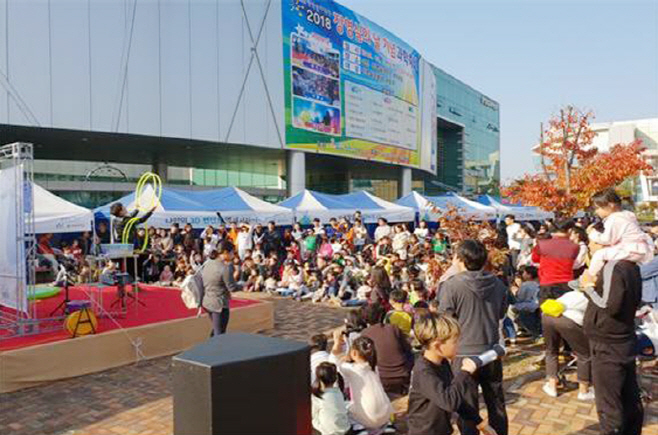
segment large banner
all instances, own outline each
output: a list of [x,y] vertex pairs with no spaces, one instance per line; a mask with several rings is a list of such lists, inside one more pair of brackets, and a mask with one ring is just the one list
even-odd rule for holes
[[284,0],[282,5],[284,64],[286,139],[287,147],[304,150],[420,167],[421,141],[421,86],[419,53],[394,35],[365,18],[330,0]]
[[22,183],[23,170],[21,166],[8,167],[0,170],[0,235],[0,293],[0,305],[20,311],[26,311],[27,307],[26,283],[24,279],[26,273],[25,250],[22,231],[24,227],[16,213],[16,205],[19,201],[17,185]]

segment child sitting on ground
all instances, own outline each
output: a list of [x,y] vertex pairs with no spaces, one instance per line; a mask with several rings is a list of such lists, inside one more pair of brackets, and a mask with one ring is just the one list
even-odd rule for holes
[[401,290],[395,290],[390,293],[389,302],[392,308],[386,315],[384,323],[388,323],[396,326],[408,337],[409,337],[413,323],[413,317],[409,312],[405,311],[405,305],[407,301],[407,293]]
[[595,195],[592,199],[596,214],[603,219],[603,231],[599,232],[591,226],[588,230],[588,234],[590,241],[606,247],[595,252],[592,256],[588,270],[584,273],[581,282],[593,282],[602,269],[606,261],[617,260],[627,260],[638,263],[645,263],[654,258],[654,245],[652,239],[641,229],[634,213],[630,211],[625,211],[621,209],[622,202],[620,197],[615,193],[614,189],[607,189]]
[[423,281],[419,280],[413,280],[411,283],[411,292],[409,295],[409,301],[412,306],[415,306],[419,301],[423,301],[427,302],[429,297],[428,293],[424,285]]
[[317,367],[315,371],[316,379],[312,387],[312,424],[314,429],[322,435],[341,435],[346,433],[351,427],[348,416],[347,409],[343,394],[338,385],[338,374],[336,365],[328,362],[322,362]]
[[328,340],[326,334],[316,334],[311,337],[308,344],[310,345],[311,349],[310,348],[311,354],[310,360],[311,372],[311,383],[314,383],[316,378],[316,369],[321,363],[329,361],[329,353],[327,352],[328,346]]
[[537,337],[541,335],[541,320],[539,310],[539,294],[538,269],[534,266],[524,266],[519,269],[521,282],[514,296],[515,302],[511,307],[512,313],[520,327],[530,333],[533,337]]
[[479,421],[478,430],[485,435],[495,434],[488,424],[480,418],[478,409],[471,408],[464,400],[466,385],[472,383],[471,388],[477,388],[475,381],[471,376],[477,368],[474,362],[468,358],[463,359],[459,372],[453,374],[450,363],[456,357],[460,332],[459,324],[452,317],[431,314],[427,314],[418,318],[414,328],[416,339],[422,347],[423,353],[417,358],[412,374],[408,408],[408,435],[442,434],[452,434],[451,414],[456,411],[470,420]]
[[343,355],[344,334],[345,328],[338,328],[333,333],[334,342],[332,350],[332,357],[351,392],[351,400],[348,406],[348,415],[352,421],[369,429],[379,429],[383,427],[390,421],[390,417],[394,411],[389,399],[384,390],[380,379],[376,371],[377,359],[374,342],[370,338],[364,337],[359,337],[354,340],[347,355]]
[[159,280],[159,284],[163,286],[169,286],[171,285],[174,278],[174,276],[169,265],[165,265],[163,270],[160,275]]

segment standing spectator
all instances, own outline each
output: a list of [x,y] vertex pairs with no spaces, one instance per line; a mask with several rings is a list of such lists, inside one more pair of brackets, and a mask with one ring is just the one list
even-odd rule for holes
[[261,224],[257,224],[254,231],[253,236],[253,246],[255,247],[260,245],[261,246],[263,245],[265,234],[263,227]]
[[276,229],[275,223],[271,220],[268,224],[268,228],[264,235],[263,242],[263,248],[265,256],[269,257],[271,253],[275,253],[279,255],[282,249],[281,237]]
[[313,221],[313,233],[317,236],[319,236],[325,234],[325,230],[323,227],[319,218],[314,218]]
[[418,322],[414,327],[415,335],[422,348],[422,354],[418,356],[413,371],[411,389],[409,395],[408,415],[409,435],[448,434],[453,433],[451,417],[456,411],[460,416],[478,423],[477,427],[483,435],[494,434],[488,424],[480,418],[478,408],[471,408],[466,401],[466,392],[470,389],[478,389],[471,375],[476,369],[475,363],[469,358],[464,359],[459,370],[451,371],[450,362],[457,354],[460,331],[458,323],[449,316],[439,316],[429,313],[419,316]]
[[183,243],[183,236],[180,231],[179,223],[175,223],[171,225],[170,230],[170,236],[173,242],[174,247],[175,246]]
[[571,290],[567,283],[573,279],[573,264],[577,257],[580,250],[579,246],[569,240],[569,221],[556,221],[553,226],[552,235],[551,239],[539,239],[533,251],[532,258],[533,262],[539,264],[539,276],[540,288],[539,301],[540,305],[547,299],[557,299],[565,293]]
[[325,232],[326,233],[328,238],[341,238],[342,234],[338,224],[338,222],[336,218],[332,217],[331,219],[330,217],[329,225],[326,227]]
[[296,222],[293,226],[292,234],[294,241],[298,243],[299,244],[301,244],[304,236],[304,233],[300,223]]
[[515,221],[515,216],[510,214],[505,217],[506,230],[507,236],[507,242],[509,249],[513,268],[516,269],[518,257],[521,250],[521,245],[518,234],[521,229],[521,225]]
[[[595,398],[602,434],[614,434],[637,435],[641,434],[644,414],[636,373],[636,347],[635,314],[641,303],[642,282],[638,265],[628,260],[609,261],[594,280],[585,274],[584,286],[589,301],[584,318],[584,332],[589,337],[592,362],[592,375],[595,392]],[[590,248],[592,255],[603,246],[590,242]]]
[[516,239],[520,245],[520,251],[514,266],[518,271],[523,266],[532,266],[532,251],[534,247],[535,239],[533,235],[533,231],[527,226],[522,226],[520,230],[517,233]]
[[[483,270],[487,263],[488,253],[484,245],[477,240],[465,240],[458,245],[454,262],[460,272],[443,283],[439,296],[439,313],[452,314],[458,319],[462,333],[455,368],[459,368],[464,357],[471,355],[478,355],[490,349],[500,342],[499,328],[500,322],[505,316],[507,308],[507,289],[496,276]],[[487,408],[490,423],[498,435],[508,435],[508,420],[505,405],[503,385],[503,369],[501,360],[496,360],[477,371],[474,376],[477,383],[481,387]],[[481,422],[460,418],[458,424],[462,435],[478,435],[477,425]],[[466,393],[465,402],[474,409],[478,409],[478,388],[469,387]]]
[[368,233],[366,228],[360,219],[354,221],[354,225],[351,231],[352,235],[352,243],[357,253],[362,251],[368,239]]
[[375,231],[374,236],[375,242],[379,242],[383,237],[388,237],[391,235],[392,231],[391,227],[388,225],[388,221],[384,218],[378,218],[378,226]]
[[229,305],[232,292],[237,290],[237,285],[234,278],[233,255],[234,247],[229,241],[223,241],[219,247],[219,251],[212,252],[202,271],[202,275],[204,286],[204,295],[202,301],[202,306],[208,313],[212,324],[213,330],[212,335],[219,335],[225,333],[229,322],[230,313],[230,309]]
[[237,238],[239,231],[239,229],[237,223],[233,221],[229,225],[228,237],[230,242],[235,246],[237,246]]
[[243,260],[245,259],[247,252],[253,249],[253,226],[243,223],[237,236],[237,240],[238,254],[240,259]]
[[428,225],[427,227],[427,223],[425,220],[421,220],[418,227],[414,229],[414,233],[420,240],[424,239],[428,236],[429,232]]
[[399,254],[403,255],[403,251],[406,256],[406,251],[409,240],[410,235],[406,228],[406,226],[402,224],[399,224],[394,227],[394,233],[392,241],[392,247],[393,251]]

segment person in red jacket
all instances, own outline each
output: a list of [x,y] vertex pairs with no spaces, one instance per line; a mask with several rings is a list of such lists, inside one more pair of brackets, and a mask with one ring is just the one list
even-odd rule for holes
[[579,246],[570,240],[568,231],[571,224],[569,221],[556,221],[553,226],[552,237],[547,239],[538,240],[536,245],[532,253],[532,261],[539,264],[539,277],[540,285],[539,302],[542,303],[547,299],[556,299],[569,291],[568,282],[573,279],[573,266],[579,252]]

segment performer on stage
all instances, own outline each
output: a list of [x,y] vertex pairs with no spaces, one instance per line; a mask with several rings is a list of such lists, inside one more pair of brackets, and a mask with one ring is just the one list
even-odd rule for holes
[[[125,225],[132,219],[137,217],[139,210],[135,209],[129,214],[127,210],[120,201],[112,205],[110,209],[110,214],[120,220],[113,226],[115,242],[121,241]],[[134,228],[131,232],[135,231],[136,225],[141,224],[147,221],[158,206],[154,206],[154,207],[138,219]],[[134,233],[129,236],[129,240],[133,240]]]
[[223,334],[226,332],[230,315],[230,307],[231,293],[240,289],[234,279],[234,268],[233,264],[234,246],[229,241],[225,240],[220,243],[218,250],[213,250],[203,268],[202,272],[202,276],[204,288],[204,294],[200,308],[203,307],[209,315],[213,329],[211,336]]

